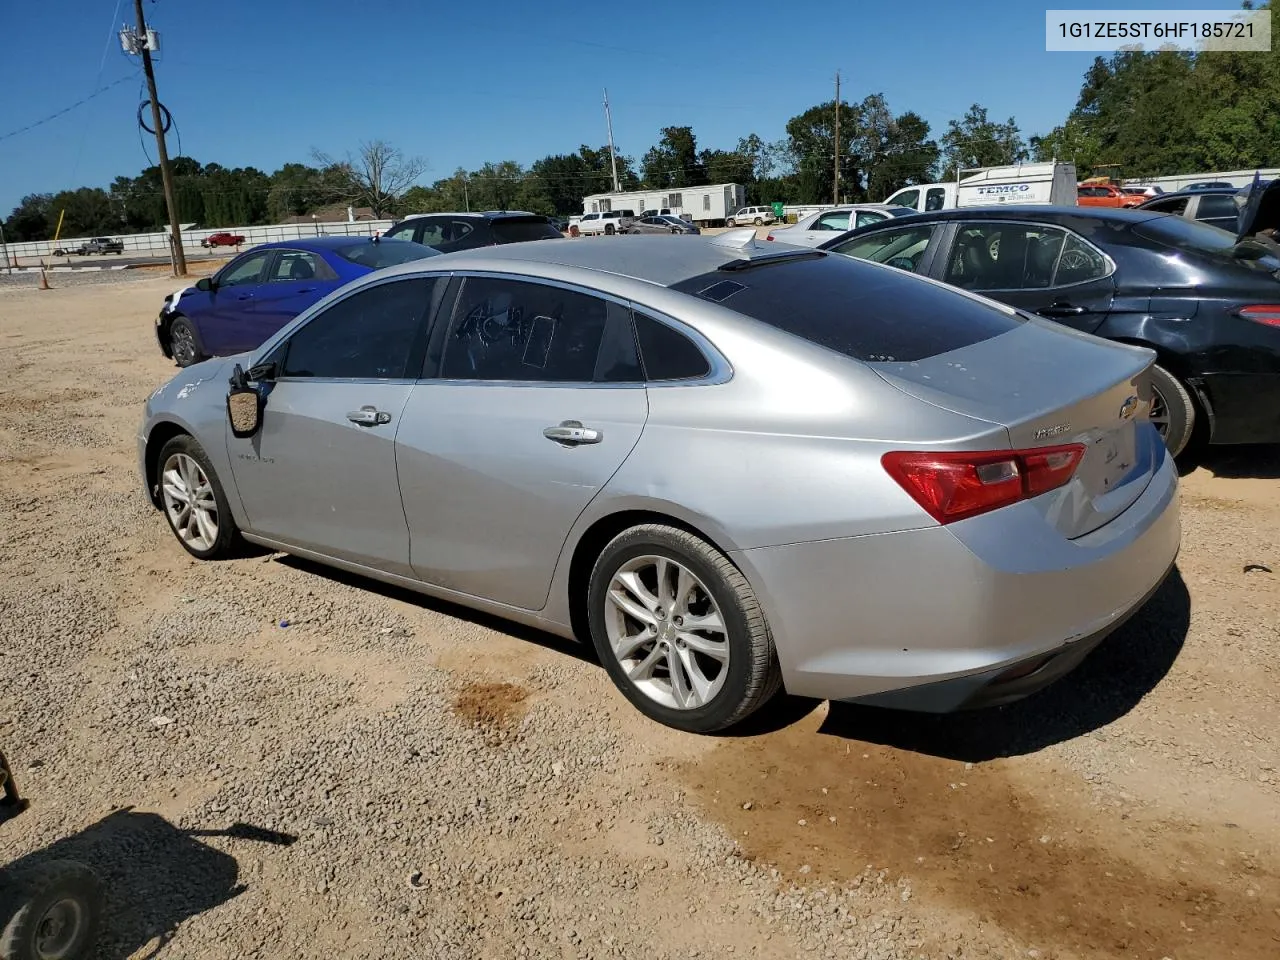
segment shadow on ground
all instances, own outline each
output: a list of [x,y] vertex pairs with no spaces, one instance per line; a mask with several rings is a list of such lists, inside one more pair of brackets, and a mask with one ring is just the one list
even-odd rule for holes
[[1280,444],[1208,447],[1186,464],[1180,464],[1180,472],[1185,475],[1197,468],[1205,469],[1216,477],[1234,479],[1280,479]]
[[437,599],[421,593],[292,555],[282,554],[274,562],[317,576],[466,621],[589,663],[600,664],[594,648],[591,644],[562,638],[547,632],[445,600]]
[[240,881],[237,859],[198,841],[200,837],[212,836],[290,846],[296,837],[238,823],[226,829],[190,830],[178,828],[159,815],[122,808],[77,834],[3,866],[19,870],[53,860],[68,859],[82,862],[97,872],[102,881],[106,900],[96,955],[99,960],[122,960],[136,956],[153,958],[161,951],[184,921],[228,902],[247,888]]
[[[1183,647],[1190,623],[1190,597],[1179,571],[1175,569],[1147,605],[1092,652],[1078,668],[1044,690],[1024,700],[1006,706],[947,714],[926,714],[833,702],[818,732],[854,741],[874,743],[929,755],[972,762],[1035,752],[1048,746],[1087,734],[1123,717],[1163,680]],[[816,707],[818,701],[782,696],[730,732],[734,736],[756,736],[770,733],[796,722]]]

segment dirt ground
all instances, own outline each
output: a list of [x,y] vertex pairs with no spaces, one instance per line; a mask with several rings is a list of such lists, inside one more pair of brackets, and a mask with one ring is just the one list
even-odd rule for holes
[[452,607],[275,554],[202,565],[187,557],[140,493],[133,440],[144,398],[176,371],[157,350],[151,323],[171,277],[58,287],[50,291],[0,288],[0,738],[33,808],[0,830],[0,862],[68,853],[91,861],[110,881],[102,957],[543,957],[837,957],[1253,960],[1280,955],[1280,451],[1260,449],[1218,451],[1182,482],[1183,544],[1176,574],[1147,607],[1072,674],[1042,694],[1009,708],[942,718],[782,699],[737,736],[698,739],[644,721],[614,690],[587,650]]

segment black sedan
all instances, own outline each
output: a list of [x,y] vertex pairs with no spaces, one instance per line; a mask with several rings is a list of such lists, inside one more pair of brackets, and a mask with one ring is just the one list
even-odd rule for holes
[[1259,213],[1273,213],[1275,196],[1245,208],[1237,234],[1166,214],[1104,208],[1036,207],[952,209],[866,226],[837,236],[819,248],[902,268],[1006,303],[1105,338],[1153,348],[1159,356],[1152,373],[1155,398],[1151,415],[1175,456],[1197,435],[1213,444],[1280,443],[1280,245],[1251,237],[1262,225]]

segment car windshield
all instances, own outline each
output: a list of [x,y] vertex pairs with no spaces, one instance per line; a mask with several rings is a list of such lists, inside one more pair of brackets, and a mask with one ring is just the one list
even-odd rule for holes
[[551,223],[544,218],[505,218],[495,219],[491,225],[492,233],[499,243],[512,243],[561,237],[561,232]]
[[345,260],[374,270],[423,258],[439,255],[439,251],[411,241],[388,239],[375,243],[370,240],[338,248],[335,252]]
[[822,254],[755,265],[736,271],[714,271],[679,282],[672,289],[707,300],[859,361],[915,362],[981,342],[1013,329],[1023,322],[1011,309],[993,305],[894,268],[881,267],[844,256]]

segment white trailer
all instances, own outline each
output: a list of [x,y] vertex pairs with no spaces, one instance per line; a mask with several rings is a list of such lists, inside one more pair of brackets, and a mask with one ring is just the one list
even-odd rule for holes
[[744,185],[728,183],[687,187],[663,191],[649,190],[597,194],[584,197],[583,214],[627,210],[632,210],[637,218],[646,210],[670,209],[673,215],[681,216],[700,226],[706,226],[723,221],[746,203]]
[[1263,181],[1280,177],[1280,168],[1258,168],[1254,169],[1196,174],[1188,174],[1154,177],[1125,178],[1124,183],[1126,187],[1147,186],[1158,186],[1165,192],[1176,192],[1197,183],[1226,183],[1238,187],[1246,187],[1252,184],[1256,172]]
[[1074,163],[1046,162],[959,170],[955,181],[917,185],[900,189],[886,199],[885,203],[906,206],[921,212],[928,212],[945,209],[1012,204],[1047,204],[1073,206],[1077,204],[1077,180]]
[[1074,163],[1055,162],[1021,164],[1012,166],[958,171],[955,207],[960,208],[999,205],[1041,205],[1076,206],[1078,198],[1078,183]]

